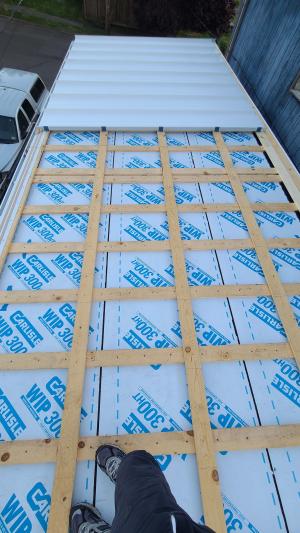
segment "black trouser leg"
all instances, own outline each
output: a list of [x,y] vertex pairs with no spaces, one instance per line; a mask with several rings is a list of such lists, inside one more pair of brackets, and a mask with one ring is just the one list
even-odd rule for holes
[[172,533],[171,516],[173,514],[186,523],[187,527],[184,531],[199,532],[209,531],[207,529],[196,525],[187,514],[177,503],[164,476],[155,460],[151,455],[144,451],[135,451],[130,453],[123,459],[118,472],[115,495],[115,505],[116,511],[114,520],[112,526],[112,533]]

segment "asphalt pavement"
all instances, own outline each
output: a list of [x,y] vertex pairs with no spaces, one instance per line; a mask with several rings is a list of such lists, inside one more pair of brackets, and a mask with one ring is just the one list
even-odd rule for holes
[[0,68],[6,67],[22,69],[38,73],[49,89],[51,87],[70,44],[73,38],[72,34],[45,27],[40,26],[16,19],[11,20],[6,17],[0,17]]

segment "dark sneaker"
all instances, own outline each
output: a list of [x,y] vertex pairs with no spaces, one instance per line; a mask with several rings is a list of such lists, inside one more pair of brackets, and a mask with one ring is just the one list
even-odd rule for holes
[[117,475],[119,467],[122,461],[126,454],[119,448],[115,446],[111,445],[104,445],[100,446],[96,452],[96,461],[101,470],[106,473],[113,483],[116,483]]
[[70,533],[111,533],[111,526],[106,522],[103,519],[100,512],[94,507],[92,505],[85,503],[81,503],[72,507],[70,513],[69,525],[70,529]]

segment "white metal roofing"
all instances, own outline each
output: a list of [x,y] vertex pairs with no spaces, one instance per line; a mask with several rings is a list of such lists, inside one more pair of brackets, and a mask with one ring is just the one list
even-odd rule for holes
[[249,130],[263,127],[253,104],[242,89],[215,43],[212,39],[193,39],[132,37],[77,36],[71,46],[40,122],[41,126],[47,126],[52,129],[79,128],[98,128],[102,126],[112,129],[155,129],[162,126],[168,129],[212,129],[216,127],[227,130]]

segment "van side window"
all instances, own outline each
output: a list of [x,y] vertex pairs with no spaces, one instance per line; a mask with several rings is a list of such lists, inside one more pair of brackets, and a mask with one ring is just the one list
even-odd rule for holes
[[35,113],[33,108],[29,101],[26,99],[25,99],[22,105],[22,107],[30,121],[31,121],[34,116]]
[[40,78],[37,78],[36,82],[35,82],[30,91],[30,93],[33,98],[36,102],[38,102],[45,88],[43,83]]
[[24,139],[27,133],[29,124],[28,121],[25,116],[21,109],[18,112],[17,118],[20,132],[21,139]]

